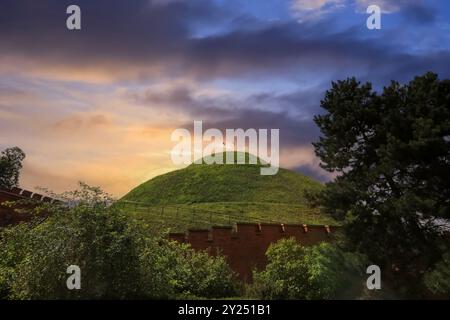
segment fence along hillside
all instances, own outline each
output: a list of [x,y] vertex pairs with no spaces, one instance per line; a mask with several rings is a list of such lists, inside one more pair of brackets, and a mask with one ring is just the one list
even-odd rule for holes
[[[142,202],[121,200],[116,205],[133,216],[162,228],[170,228],[171,232],[168,238],[181,243],[189,243],[194,250],[206,250],[212,255],[219,253],[225,256],[232,270],[236,272],[242,281],[251,282],[252,272],[254,268],[261,270],[266,266],[267,262],[265,254],[270,244],[274,243],[283,238],[293,237],[304,246],[314,245],[324,241],[329,241],[333,239],[332,235],[340,228],[333,219],[328,220],[331,224],[305,224],[304,218],[306,214],[314,215],[318,212],[302,206],[295,207],[299,214],[286,220],[287,215],[256,216],[235,213],[231,214],[223,213],[213,210],[207,210],[189,205],[171,205],[161,206],[149,205]],[[281,205],[280,210],[286,209]]]
[[213,203],[185,204],[161,205],[151,205],[141,202],[120,200],[116,205],[133,217],[142,221],[168,228],[175,232],[183,232],[190,228],[210,228],[213,226],[231,226],[237,223],[272,223],[328,225],[338,225],[338,222],[314,209],[309,208],[303,205],[296,205],[280,203],[245,203],[235,202]]

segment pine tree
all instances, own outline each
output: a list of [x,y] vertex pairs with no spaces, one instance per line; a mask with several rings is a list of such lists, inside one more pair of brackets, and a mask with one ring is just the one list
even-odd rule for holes
[[356,249],[362,250],[374,261],[407,277],[411,276],[416,279],[417,275],[441,257],[441,238],[442,224],[449,224],[450,213],[450,80],[439,80],[437,74],[426,73],[403,86],[394,81],[379,94],[374,92],[370,83],[361,84],[355,78],[334,82],[321,102],[321,106],[326,110],[325,114],[316,116],[314,120],[321,130],[320,140],[314,144],[316,153],[321,160],[323,168],[339,175],[319,196],[319,201],[328,212],[341,219],[346,219],[346,233]]

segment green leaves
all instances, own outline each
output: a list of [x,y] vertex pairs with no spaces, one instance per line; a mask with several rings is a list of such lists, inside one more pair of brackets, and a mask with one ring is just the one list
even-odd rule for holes
[[160,239],[157,246],[147,246],[142,253],[141,260],[143,271],[143,281],[146,287],[144,291],[153,293],[152,298],[221,298],[236,295],[237,291],[235,275],[227,264],[223,256],[218,256],[212,257],[206,252],[199,252],[195,251],[185,244],[180,244],[176,242]]
[[434,268],[425,274],[424,279],[425,284],[429,290],[436,294],[446,294],[450,293],[450,252],[446,252],[443,256],[442,260],[437,263]]
[[341,219],[351,214],[352,220],[347,222],[346,233],[356,248],[363,250],[378,264],[389,266],[395,264],[405,276],[422,272],[426,266],[434,263],[440,257],[438,220],[450,218],[450,145],[448,138],[450,131],[450,80],[438,80],[437,74],[427,73],[404,85],[393,82],[379,94],[371,90],[371,83],[361,84],[353,78],[336,82],[326,94],[321,104],[327,113],[316,117],[315,121],[322,133],[320,140],[314,144],[316,153],[321,159],[323,167],[329,171],[340,173],[339,177],[328,185],[316,200],[328,212]]
[[4,189],[8,190],[18,185],[20,171],[22,167],[22,162],[25,157],[25,153],[21,149],[17,147],[9,148],[2,151],[0,155],[0,189]]
[[[207,297],[221,297],[235,294],[234,276],[222,256],[210,257],[207,253],[194,251],[186,246],[168,241],[162,234],[150,233],[148,228],[140,225],[114,206],[109,206],[109,197],[98,189],[82,184],[80,190],[71,193],[74,197],[70,199],[67,193],[65,198],[69,206],[59,204],[45,209],[50,213],[47,219],[42,222],[37,215],[34,221],[23,223],[0,231],[0,298],[7,299],[121,299],[144,298],[172,298],[184,295]],[[66,270],[69,265],[78,265],[81,270],[81,290],[68,290],[66,286],[67,275]]]
[[251,292],[259,298],[266,299],[329,299],[341,297],[345,294],[347,287],[360,284],[359,290],[362,290],[362,275],[366,261],[365,257],[359,254],[344,252],[334,244],[324,243],[310,247],[303,247],[293,239],[283,239],[269,247],[267,252],[268,264],[265,270],[260,272],[254,272],[254,282]]

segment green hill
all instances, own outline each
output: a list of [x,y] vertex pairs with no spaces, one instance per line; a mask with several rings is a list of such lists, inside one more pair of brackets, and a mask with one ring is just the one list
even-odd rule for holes
[[260,175],[261,164],[253,165],[226,164],[220,165],[192,164],[188,167],[158,176],[140,185],[123,197],[124,200],[144,202],[151,205],[174,204],[186,204],[212,202],[265,202],[299,204],[305,204],[305,190],[319,190],[323,186],[318,182],[299,173],[280,168],[276,175]]
[[[212,224],[231,224],[235,222],[269,222],[323,224],[337,224],[334,220],[314,209],[308,208],[305,197],[305,191],[323,189],[322,184],[302,174],[280,168],[276,175],[260,175],[260,167],[266,165],[258,160],[256,165],[249,164],[192,164],[185,168],[158,176],[138,186],[122,198],[120,202],[132,214],[138,218],[171,226],[178,230],[190,227],[206,227]],[[246,154],[247,163],[250,156]]]

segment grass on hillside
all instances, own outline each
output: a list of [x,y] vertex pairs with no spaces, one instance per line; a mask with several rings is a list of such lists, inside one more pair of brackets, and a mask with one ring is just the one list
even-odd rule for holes
[[169,228],[171,232],[184,232],[190,228],[209,228],[215,225],[225,226],[234,224],[238,222],[265,223],[304,224],[315,225],[339,225],[337,221],[315,209],[311,209],[303,205],[288,204],[284,203],[230,202],[183,204],[160,206],[146,206],[142,204],[122,201],[119,206],[132,217],[146,224],[156,227],[161,230]]
[[[192,164],[185,168],[167,173],[156,177],[142,184],[135,188],[122,198],[119,202],[130,215],[147,223],[164,227],[169,227],[174,231],[184,231],[189,228],[207,228],[213,225],[231,225],[237,222],[328,224],[333,225],[338,224],[332,218],[308,207],[306,197],[307,192],[316,192],[322,189],[323,185],[311,178],[299,173],[281,168],[276,175],[261,175],[260,167],[268,165],[248,153],[226,152],[219,155],[225,159],[227,155],[244,155],[248,164]],[[250,156],[256,160],[257,164],[249,164]]]
[[320,190],[323,186],[318,182],[306,176],[295,172],[280,168],[278,174],[264,176],[260,174],[259,166],[251,165],[191,165],[183,169],[174,171],[154,178],[142,184],[134,189],[123,198],[125,200],[143,202],[150,205],[181,204],[216,202],[265,202],[301,204],[306,202],[304,197],[306,191]]

